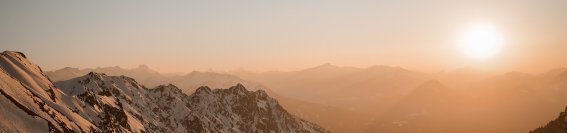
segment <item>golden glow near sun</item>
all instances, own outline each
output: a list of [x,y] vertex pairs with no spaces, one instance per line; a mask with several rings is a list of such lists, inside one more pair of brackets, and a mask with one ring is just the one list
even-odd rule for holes
[[504,45],[504,40],[502,36],[498,30],[493,26],[489,24],[483,23],[477,23],[472,25],[462,34],[459,46],[460,51],[468,57],[475,59],[488,59],[493,57],[501,51]]

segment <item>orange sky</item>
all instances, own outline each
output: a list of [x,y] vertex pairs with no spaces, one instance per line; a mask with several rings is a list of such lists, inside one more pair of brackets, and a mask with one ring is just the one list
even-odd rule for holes
[[[541,72],[557,67],[567,67],[567,1],[559,0],[525,1],[419,1],[251,1],[244,2],[228,1],[200,2],[190,1],[161,2],[147,1],[94,1],[86,2],[64,1],[0,1],[0,49],[15,50],[24,52],[45,69],[52,70],[68,66],[75,67],[119,66],[134,67],[140,64],[145,64],[162,72],[186,72],[194,70],[227,70],[241,68],[258,71],[277,70],[285,71],[302,69],[326,63],[344,66],[367,67],[373,65],[384,65],[399,66],[417,71],[432,72],[468,67],[500,72],[514,71]],[[475,60],[465,57],[457,48],[458,39],[468,24],[476,21],[486,21],[498,28],[505,40],[505,48],[494,57],[486,60]]]

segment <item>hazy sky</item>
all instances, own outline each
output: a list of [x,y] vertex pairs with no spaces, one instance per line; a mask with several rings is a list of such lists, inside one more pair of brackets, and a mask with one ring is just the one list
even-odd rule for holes
[[[23,51],[44,69],[51,70],[68,66],[77,67],[115,66],[134,67],[140,64],[145,64],[162,72],[182,72],[211,69],[222,70],[242,68],[258,71],[275,70],[296,70],[327,63],[344,66],[367,67],[373,65],[384,65],[399,66],[415,70],[430,72],[466,67],[480,68],[501,71],[514,71],[541,72],[551,68],[567,66],[567,0],[516,0],[504,1],[488,0],[483,2],[478,0],[464,1],[453,0],[443,1],[428,1],[424,0],[408,1],[403,0],[381,1],[373,0],[367,1],[293,0],[277,1],[272,0],[244,1],[82,1],[51,1],[1,0],[0,5],[0,49]],[[478,21],[490,23],[500,31],[506,44],[502,52],[489,60],[475,60],[465,57],[456,47],[456,42],[467,25]]]

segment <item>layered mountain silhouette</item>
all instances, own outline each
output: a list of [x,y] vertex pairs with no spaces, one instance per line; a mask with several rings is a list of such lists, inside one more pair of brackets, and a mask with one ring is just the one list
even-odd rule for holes
[[461,104],[459,94],[448,88],[443,84],[436,80],[432,80],[425,82],[416,88],[408,94],[394,106],[384,113],[376,117],[377,118],[367,130],[369,132],[449,132],[464,132],[460,131],[452,130],[453,123],[457,121],[461,121],[457,112],[460,112],[459,106],[453,106]]
[[[275,71],[258,73],[242,70],[230,72],[246,80],[258,82],[270,87],[276,93],[294,98],[349,110],[365,117],[360,119],[353,125],[342,125],[338,131],[347,132],[486,132],[502,133],[527,132],[554,117],[555,111],[567,104],[567,99],[563,96],[567,94],[567,75],[564,68],[555,69],[541,74],[531,74],[516,72],[492,75],[479,70],[470,68],[427,74],[398,67],[384,66],[374,66],[366,68],[342,67],[329,64],[324,64],[319,66],[297,71],[283,72]],[[477,125],[473,128],[469,125]],[[436,102],[442,100],[446,102]]]
[[359,119],[365,119],[366,117],[347,109],[338,107],[300,100],[296,98],[280,95],[274,92],[268,87],[262,84],[256,82],[245,80],[231,74],[211,72],[204,72],[196,71],[186,74],[160,74],[144,65],[140,65],[138,68],[128,69],[117,67],[106,67],[81,69],[68,67],[53,71],[46,72],[46,75],[50,77],[54,81],[66,80],[84,75],[92,71],[99,73],[103,73],[116,76],[123,75],[134,78],[139,83],[145,86],[156,86],[162,84],[171,84],[176,86],[186,94],[190,95],[195,92],[196,88],[203,86],[207,86],[210,88],[228,88],[239,83],[247,87],[248,90],[262,90],[279,101],[280,104],[288,111],[292,114],[318,124],[332,131],[341,131],[339,127],[344,127],[350,125],[360,125]]
[[193,93],[188,95],[174,85],[162,85],[152,88],[147,88],[132,78],[124,76],[109,76],[103,73],[90,72],[86,75],[58,82],[54,85],[38,66],[30,62],[25,55],[19,52],[4,51],[0,57],[0,100],[1,107],[0,112],[0,132],[7,132],[329,132],[323,128],[288,113],[277,101],[262,90],[252,91],[247,90],[241,83],[226,89],[211,89],[205,86],[199,88]]
[[230,71],[226,73],[210,72],[193,72],[186,74],[159,74],[146,66],[130,69],[115,67],[88,69],[66,68],[46,73],[50,76],[70,75],[74,73],[87,74],[89,70],[97,72],[105,72],[109,75],[125,75],[134,79],[145,86],[157,86],[170,83],[178,87],[184,94],[191,95],[199,86],[208,86],[212,88],[228,88],[240,82],[250,90],[262,90],[279,101],[279,104],[293,115],[306,119],[334,132],[473,132],[504,133],[527,132],[536,128],[556,117],[557,110],[561,110],[567,104],[567,100],[564,96],[567,92],[567,69],[561,68],[555,69],[539,74],[530,74],[519,72],[514,72],[492,75],[470,68],[460,69],[435,73],[422,73],[398,67],[386,66],[374,66],[366,68],[342,67],[329,64],[324,64],[319,66],[298,71],[284,72],[274,71],[257,73],[244,70]]
[[141,84],[151,87],[159,86],[159,85],[171,83],[179,87],[184,92],[189,94],[194,92],[199,86],[208,86],[211,88],[227,88],[239,83],[247,86],[249,90],[257,90],[261,89],[269,91],[266,87],[258,83],[244,80],[234,75],[211,72],[204,72],[196,71],[186,74],[161,74],[145,65],[140,65],[136,68],[130,69],[122,68],[117,66],[113,67],[104,67],[80,69],[68,67],[53,71],[46,72],[46,75],[54,82],[66,80],[84,75],[90,72],[104,73],[109,75],[116,76],[122,75],[134,78]]

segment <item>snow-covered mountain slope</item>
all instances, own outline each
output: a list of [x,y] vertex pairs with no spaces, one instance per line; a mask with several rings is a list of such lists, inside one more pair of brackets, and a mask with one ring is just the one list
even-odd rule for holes
[[31,63],[22,53],[5,51],[0,56],[0,132],[327,132],[326,130],[316,125],[289,114],[272,98],[262,91],[249,92],[240,84],[229,89],[216,89],[194,94],[189,96],[173,85],[162,85],[149,89],[140,84],[134,79],[124,76],[109,76],[105,74],[91,72],[86,75],[53,84],[44,74],[38,66]]
[[0,107],[0,130],[7,132],[97,132],[100,130],[92,124],[89,119],[84,117],[72,109],[77,106],[77,100],[68,96],[57,89],[53,85],[38,66],[33,64],[27,59],[25,55],[19,52],[6,51],[0,54]]
[[548,124],[543,127],[538,128],[533,131],[529,132],[532,133],[566,133],[567,131],[567,107],[564,112],[561,112],[559,116],[554,120],[550,121]]
[[106,132],[116,131],[122,132],[235,132],[326,132],[316,125],[289,114],[272,98],[267,96],[265,92],[260,90],[255,92],[248,91],[240,84],[229,89],[218,89],[212,90],[202,86],[195,94],[188,96],[174,85],[160,86],[149,90],[131,78],[123,76],[108,76],[104,74],[92,72],[85,76],[80,77],[65,81],[56,82],[57,86],[61,88],[64,92],[77,97],[86,103],[85,112],[90,112],[90,117],[97,118],[93,123]]
[[93,123],[104,132],[128,132],[169,131],[164,128],[162,129],[163,124],[159,123],[158,119],[159,117],[152,113],[152,109],[158,108],[151,97],[148,96],[149,92],[148,89],[137,83],[134,79],[123,76],[108,76],[104,74],[92,72],[84,76],[68,80],[54,83],[64,92],[79,99],[83,104],[79,112],[84,112],[89,118],[93,118]]
[[264,90],[268,95],[277,99],[282,106],[290,113],[299,117],[316,123],[330,130],[341,132],[335,127],[344,127],[344,125],[364,125],[359,122],[359,119],[351,119],[354,118],[361,118],[360,115],[351,113],[352,111],[335,107],[322,105],[318,103],[307,102],[280,95],[274,92],[268,87],[256,82],[241,79],[240,77],[230,74],[211,72],[206,72],[194,71],[190,73],[182,75],[176,75],[158,74],[153,70],[149,69],[147,66],[141,65],[140,67],[132,69],[128,69],[117,67],[88,68],[84,69],[72,68],[69,67],[45,73],[54,81],[59,81],[62,79],[69,79],[82,76],[88,73],[89,70],[99,73],[104,73],[110,76],[114,76],[123,75],[134,78],[139,83],[145,86],[156,86],[164,84],[172,84],[178,87],[186,94],[190,95],[195,92],[196,89],[202,86],[207,86],[212,89],[217,88],[229,88],[237,84],[241,84],[251,91],[260,90]]

